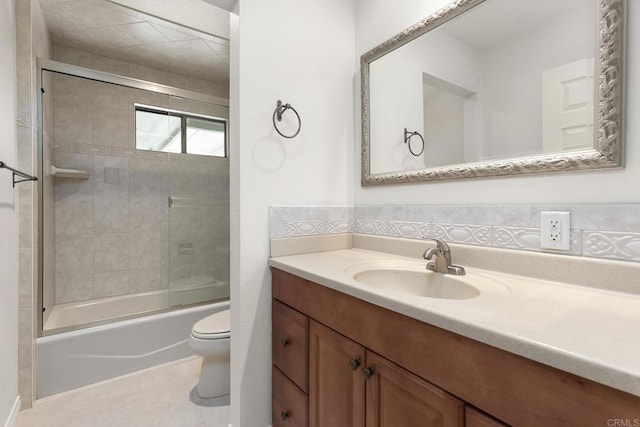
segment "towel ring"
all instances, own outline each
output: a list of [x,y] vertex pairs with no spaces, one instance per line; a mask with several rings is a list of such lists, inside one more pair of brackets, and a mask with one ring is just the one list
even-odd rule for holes
[[[417,157],[423,154],[425,142],[423,137],[419,132],[415,131],[416,132],[411,132],[407,131],[407,128],[404,128],[404,143],[407,144],[409,150],[412,155]],[[421,142],[421,148],[419,152],[418,153],[414,152],[411,146],[411,138],[415,136],[417,136],[420,138]]]
[[[296,137],[299,133],[301,129],[301,119],[298,113],[289,103],[285,104],[282,103],[280,99],[279,101],[278,99],[276,108],[274,111],[272,119],[273,123],[275,129],[282,137],[291,139]],[[291,110],[296,115],[298,122],[298,128],[296,132],[292,135],[285,135],[277,128],[276,119],[279,123],[282,119],[282,116],[287,110]]]

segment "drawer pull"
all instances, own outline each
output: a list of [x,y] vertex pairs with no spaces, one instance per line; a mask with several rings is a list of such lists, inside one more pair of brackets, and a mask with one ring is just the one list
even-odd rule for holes
[[288,412],[287,411],[283,411],[282,413],[281,411],[281,417],[282,421],[286,421],[290,416]]
[[288,347],[291,343],[291,342],[288,338],[281,340],[281,343],[284,348]]
[[349,362],[350,368],[351,366],[352,371],[356,371],[359,367],[360,365],[360,361],[356,359],[351,359]]
[[366,380],[370,379],[374,374],[374,370],[371,368],[364,368],[362,371],[362,373],[365,379]]

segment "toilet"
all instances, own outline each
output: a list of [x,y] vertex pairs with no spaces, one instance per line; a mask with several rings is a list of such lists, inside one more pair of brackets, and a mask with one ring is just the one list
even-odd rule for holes
[[208,316],[195,323],[192,329],[188,344],[193,353],[202,357],[202,364],[200,376],[196,391],[197,395],[201,398],[211,398],[229,394],[230,390],[230,309],[226,309]]

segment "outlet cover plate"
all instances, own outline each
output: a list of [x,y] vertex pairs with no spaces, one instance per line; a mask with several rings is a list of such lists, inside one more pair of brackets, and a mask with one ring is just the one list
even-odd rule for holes
[[570,212],[550,211],[542,211],[540,219],[540,248],[545,249],[550,249],[568,251],[570,250],[571,239],[570,226]]

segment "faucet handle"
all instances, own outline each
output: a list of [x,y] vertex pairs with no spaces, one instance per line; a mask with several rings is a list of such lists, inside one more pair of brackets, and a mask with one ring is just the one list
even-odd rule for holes
[[437,248],[442,252],[450,252],[450,249],[447,243],[439,239],[435,238],[427,237],[423,237],[424,240],[428,240],[432,241],[436,243],[436,248]]
[[423,239],[432,241],[436,243],[436,248],[431,248],[426,250],[423,254],[423,258],[429,260],[433,257],[435,251],[437,251],[444,256],[446,260],[448,265],[450,265],[452,261],[450,249],[447,243],[439,239],[435,238],[428,237],[424,237]]
[[427,264],[427,269],[437,272],[458,275],[464,275],[465,271],[463,267],[454,265],[452,265],[452,261],[451,252],[448,244],[441,240],[436,238],[424,237],[425,240],[430,240],[436,242],[436,248],[432,247],[426,250],[423,254],[423,258],[427,260],[431,260],[435,254],[436,255],[441,255],[442,259],[438,256],[437,256],[435,260]]

